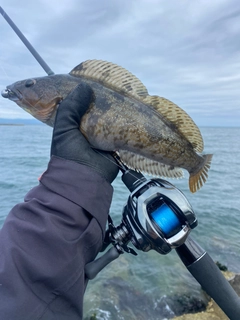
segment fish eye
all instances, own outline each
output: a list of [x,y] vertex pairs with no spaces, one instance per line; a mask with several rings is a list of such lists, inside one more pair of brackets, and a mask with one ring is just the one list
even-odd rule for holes
[[36,80],[32,79],[28,79],[27,81],[26,79],[25,86],[25,87],[29,87],[33,86],[36,82]]

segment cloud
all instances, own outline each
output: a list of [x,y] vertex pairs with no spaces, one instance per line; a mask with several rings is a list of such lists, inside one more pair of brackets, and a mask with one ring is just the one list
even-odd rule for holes
[[[236,0],[191,1],[187,0],[179,1],[147,0],[85,0],[55,1],[40,0],[32,2],[22,0],[20,7],[18,0],[2,0],[2,6],[53,70],[57,73],[67,73],[74,67],[81,62],[88,59],[101,59],[111,61],[124,67],[139,77],[148,89],[150,94],[156,94],[168,98],[186,110],[199,125],[240,125],[239,91],[240,44],[238,40],[240,35],[240,26],[238,22],[240,13],[240,3]],[[24,47],[4,20],[0,18],[1,41],[0,48],[0,85],[3,90],[8,83],[29,77],[46,75],[31,55]],[[0,98],[0,117],[15,116],[17,106],[12,103]],[[25,113],[21,112],[21,116],[30,117]]]

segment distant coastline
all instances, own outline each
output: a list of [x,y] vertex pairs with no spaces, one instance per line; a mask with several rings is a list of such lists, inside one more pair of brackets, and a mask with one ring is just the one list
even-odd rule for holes
[[42,125],[44,124],[36,119],[24,119],[18,118],[14,119],[6,118],[0,118],[0,126],[4,125],[11,126],[16,126],[33,125]]
[[26,124],[18,123],[20,124],[15,123],[17,124],[13,123],[0,123],[0,126],[23,126]]

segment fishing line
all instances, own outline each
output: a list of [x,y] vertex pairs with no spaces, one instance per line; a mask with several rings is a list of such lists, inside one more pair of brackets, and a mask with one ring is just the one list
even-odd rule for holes
[[[127,169],[131,169],[137,172],[136,170],[125,166],[125,165],[122,161],[118,154],[116,153],[118,152],[109,152],[109,154],[111,154],[114,160],[111,159],[103,154],[100,150],[96,149],[93,149],[95,152],[99,154],[103,157],[108,160],[112,163],[116,165],[120,170],[121,172],[124,166],[126,170]],[[130,171],[127,173],[132,176],[134,178],[136,178],[134,174]]]
[[10,78],[7,74],[3,66],[1,65],[3,64],[0,65],[3,72],[10,81]]

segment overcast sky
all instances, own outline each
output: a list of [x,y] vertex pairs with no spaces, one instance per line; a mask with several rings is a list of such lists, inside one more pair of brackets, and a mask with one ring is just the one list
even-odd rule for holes
[[[199,126],[209,125],[218,126],[240,126],[240,0],[234,0],[107,0],[8,0],[2,0],[0,4],[2,7],[56,74],[67,73],[78,64],[88,59],[100,59],[117,63],[135,74],[148,88],[149,93],[165,97],[177,104],[187,112]],[[5,89],[6,85],[23,79],[46,75],[0,14],[0,90]],[[30,116],[18,107],[15,103],[0,97],[0,118],[29,118]]]

